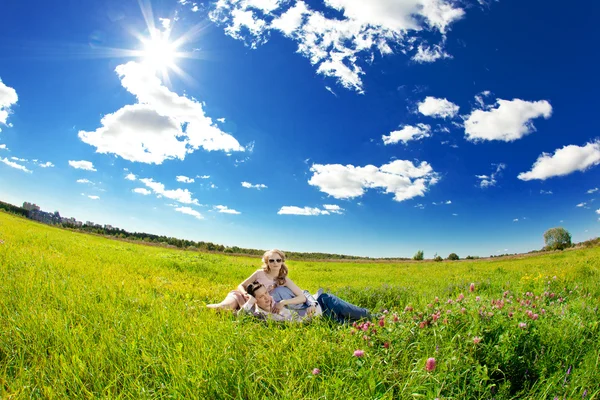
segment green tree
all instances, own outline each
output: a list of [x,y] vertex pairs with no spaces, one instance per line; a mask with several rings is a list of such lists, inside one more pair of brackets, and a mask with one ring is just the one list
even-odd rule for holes
[[547,230],[544,234],[544,240],[546,245],[546,249],[551,250],[562,250],[566,248],[571,246],[571,235],[568,231],[561,227],[556,227]]
[[413,257],[413,260],[417,260],[419,261],[424,259],[424,252],[422,250],[418,250]]
[[459,260],[459,256],[455,253],[451,253],[447,258],[449,260]]

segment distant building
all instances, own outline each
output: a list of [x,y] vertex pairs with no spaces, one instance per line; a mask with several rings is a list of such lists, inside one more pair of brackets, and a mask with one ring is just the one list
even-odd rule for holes
[[42,211],[38,209],[32,209],[28,211],[28,218],[42,222],[48,224],[59,224],[63,221],[58,211],[51,213],[46,212]]
[[24,202],[22,208],[28,211],[39,211],[41,210],[40,207],[35,204],[30,203],[28,202]]

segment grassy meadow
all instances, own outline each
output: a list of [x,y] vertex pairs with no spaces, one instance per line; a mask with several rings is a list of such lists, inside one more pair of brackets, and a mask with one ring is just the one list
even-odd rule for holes
[[600,349],[598,304],[600,299],[600,248],[567,251],[522,258],[449,262],[363,263],[305,262],[289,260],[290,276],[300,287],[315,292],[321,286],[351,302],[385,314],[383,318],[355,325],[338,326],[322,320],[296,325],[256,321],[206,309],[204,304],[218,301],[260,266],[260,259],[211,254],[132,244],[50,227],[0,212],[0,323],[0,399],[50,398],[197,399],[512,399],[600,399]]

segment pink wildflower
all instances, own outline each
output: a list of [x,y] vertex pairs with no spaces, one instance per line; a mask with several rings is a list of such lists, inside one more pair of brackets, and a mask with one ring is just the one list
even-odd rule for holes
[[436,296],[434,300],[435,303],[438,303],[439,301],[439,297]]
[[473,343],[475,344],[479,344],[481,342],[481,338],[476,336],[476,337],[473,338]]
[[425,367],[426,371],[430,372],[435,370],[436,366],[436,359],[432,357],[427,359]]
[[364,351],[359,349],[358,349],[354,351],[353,356],[359,358],[360,358],[364,356]]
[[394,314],[393,316],[393,320],[394,322],[398,322],[399,320],[399,318],[397,314]]
[[536,313],[532,315],[532,319],[535,320],[537,320],[539,317],[540,316]]
[[480,296],[476,296],[476,300],[478,303],[481,299]]
[[384,348],[388,349],[389,347],[389,342],[385,342],[383,345]]
[[315,375],[319,375],[321,372],[319,368],[315,368],[312,370],[312,374]]
[[453,302],[453,300],[452,299],[448,299],[447,304],[452,304]]
[[524,329],[527,328],[527,324],[523,322],[520,322],[522,323],[518,323],[520,324],[518,325],[520,329]]
[[380,327],[384,327],[385,325],[384,317],[383,319],[382,317],[379,321],[379,325]]
[[463,313],[463,315],[466,311],[466,308],[462,307],[464,308],[461,308],[461,313]]
[[410,312],[413,311],[413,307],[411,306],[406,306],[405,309],[406,312]]
[[469,289],[470,292],[474,292],[475,288],[475,284],[473,283],[471,283]]
[[463,293],[460,293],[457,299],[458,302],[462,301],[464,298],[465,297]]

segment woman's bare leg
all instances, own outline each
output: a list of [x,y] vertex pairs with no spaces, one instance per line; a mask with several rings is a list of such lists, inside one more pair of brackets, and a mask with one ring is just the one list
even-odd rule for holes
[[236,310],[238,306],[238,302],[234,296],[228,295],[222,302],[213,304],[207,304],[208,309],[209,308],[218,309],[225,309]]

